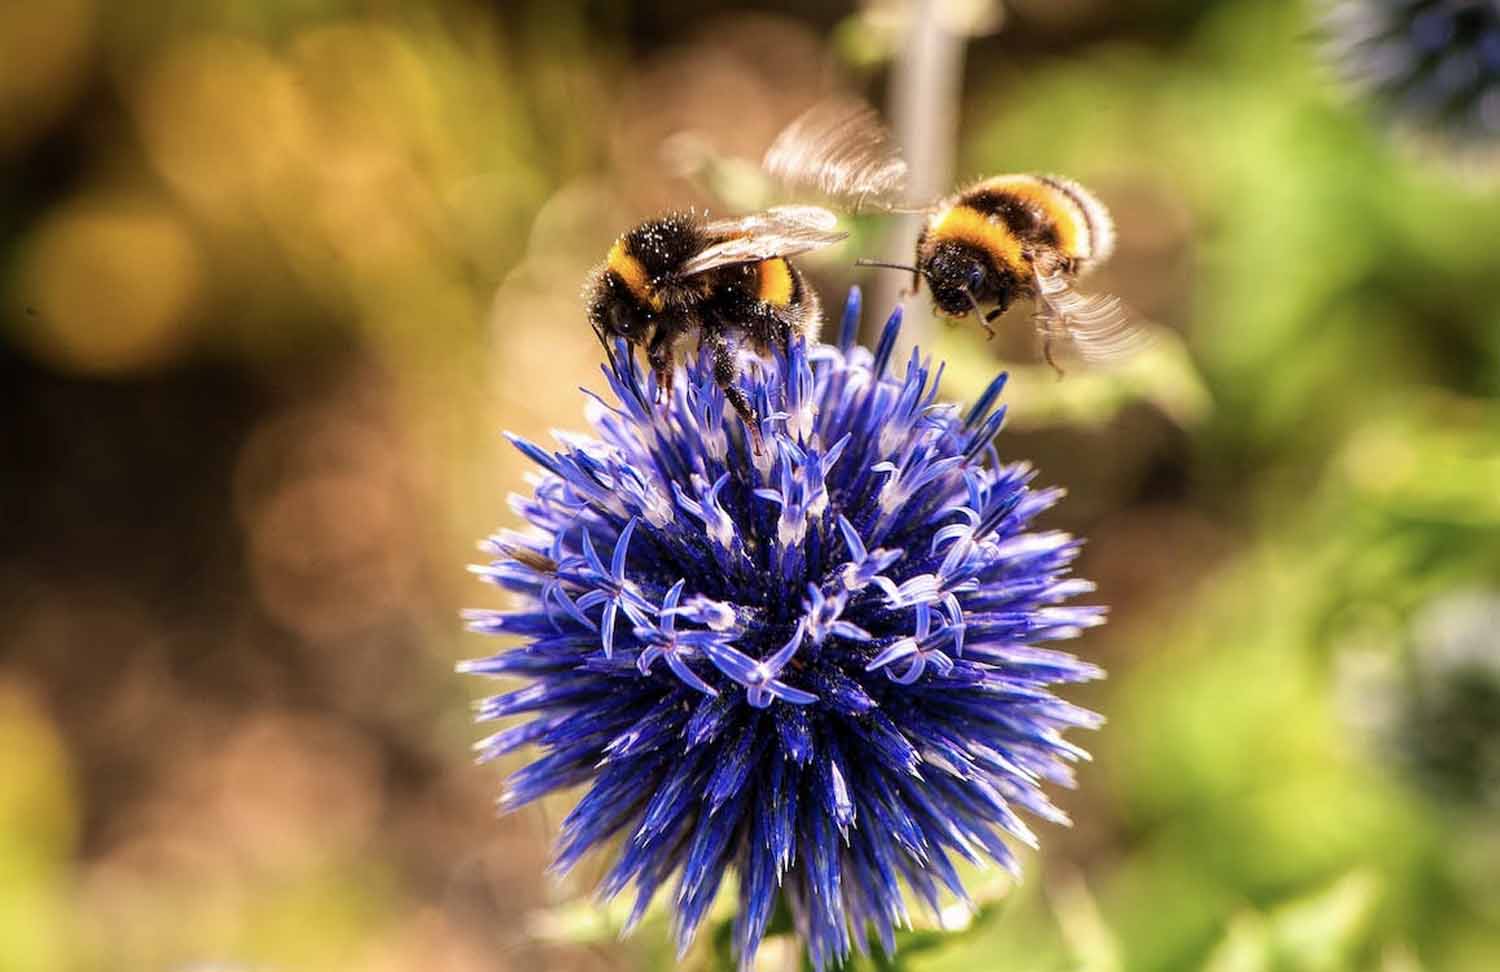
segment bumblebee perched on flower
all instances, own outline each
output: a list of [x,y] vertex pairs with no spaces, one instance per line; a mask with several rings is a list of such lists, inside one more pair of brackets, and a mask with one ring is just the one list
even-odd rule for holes
[[679,347],[694,334],[711,355],[715,380],[747,426],[755,452],[760,455],[762,443],[757,414],[736,384],[741,341],[763,354],[774,348],[785,351],[792,339],[803,336],[815,342],[821,319],[818,297],[788,258],[843,240],[848,234],[836,231],[837,217],[826,209],[810,206],[784,206],[736,219],[709,222],[691,213],[671,213],[642,223],[620,237],[590,279],[586,292],[590,322],[603,344],[614,336],[644,348],[657,380],[658,396],[669,395]]
[[891,212],[920,213],[926,217],[911,266],[862,260],[860,264],[912,271],[914,294],[926,279],[937,314],[960,320],[973,312],[991,337],[996,333],[990,323],[1020,297],[1034,302],[1044,358],[1057,369],[1052,352],[1054,341],[1068,341],[1085,361],[1119,358],[1137,349],[1146,335],[1139,320],[1117,297],[1087,294],[1074,290],[1074,282],[1111,256],[1116,235],[1107,209],[1091,192],[1072,180],[1052,176],[1017,174],[988,177],[938,202],[916,208],[902,208],[892,201],[904,186],[906,169],[890,136],[872,108],[854,103],[834,101],[815,106],[784,129],[767,153],[762,166],[790,187],[810,187],[859,209],[869,206]]

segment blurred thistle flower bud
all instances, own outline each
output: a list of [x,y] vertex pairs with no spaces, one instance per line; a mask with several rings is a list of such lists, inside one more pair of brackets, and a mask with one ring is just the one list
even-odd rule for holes
[[1488,590],[1445,593],[1422,608],[1408,627],[1408,651],[1357,654],[1344,659],[1342,693],[1347,704],[1358,706],[1359,720],[1371,733],[1378,746],[1434,797],[1459,808],[1487,811],[1500,810],[1500,594]]
[[501,806],[512,809],[569,786],[586,788],[562,826],[554,868],[565,872],[593,849],[612,848],[601,896],[635,888],[634,923],[670,881],[679,949],[689,947],[727,873],[737,875],[739,898],[732,938],[743,966],[750,967],[780,901],[818,969],[839,962],[874,936],[889,955],[909,918],[903,885],[937,913],[944,892],[967,900],[956,863],[988,857],[1014,873],[1018,866],[1007,841],[1036,845],[1020,813],[1061,824],[1068,819],[1043,793],[1043,784],[1072,785],[1071,764],[1087,756],[1062,733],[1100,725],[1099,716],[1055,697],[1050,686],[1102,677],[1099,668],[1045,645],[1103,622],[1103,608],[1062,605],[1093,586],[1068,576],[1080,541],[1030,526],[1062,493],[1033,487],[1028,464],[1001,462],[992,441],[1004,417],[1001,375],[967,412],[936,402],[940,373],[914,352],[902,378],[890,373],[901,314],[893,313],[874,352],[853,345],[861,307],[857,290],[849,297],[836,346],[796,343],[741,378],[767,432],[764,455],[753,456],[741,421],[726,405],[706,358],[690,363],[660,407],[655,382],[619,344],[604,371],[615,401],[591,400],[593,437],[562,435],[558,452],[512,440],[541,470],[530,493],[512,498],[531,533],[505,533],[488,545],[497,559],[475,571],[521,599],[515,610],[469,612],[471,628],[512,641],[504,652],[461,664],[460,671],[524,683],[480,703],[479,720],[527,716],[477,744],[484,760],[535,745],[542,754],[509,778]]
[[1327,53],[1342,77],[1385,118],[1403,128],[1431,136],[1448,145],[1491,153],[1500,148],[1500,0],[1333,0],[1323,19]]

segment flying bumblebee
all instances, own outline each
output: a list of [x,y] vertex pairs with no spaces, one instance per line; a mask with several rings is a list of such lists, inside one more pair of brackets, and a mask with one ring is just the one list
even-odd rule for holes
[[1061,373],[1052,351],[1056,342],[1069,342],[1086,362],[1098,362],[1124,357],[1144,343],[1146,333],[1140,321],[1116,296],[1076,291],[1074,283],[1111,256],[1116,235],[1107,209],[1091,192],[1072,180],[1051,176],[1019,174],[988,177],[935,203],[911,210],[892,202],[904,186],[906,169],[890,136],[872,108],[855,103],[833,101],[814,106],[783,130],[766,154],[762,167],[789,186],[814,189],[853,207],[925,215],[912,266],[861,260],[861,264],[911,271],[915,294],[926,279],[936,314],[959,320],[973,313],[992,339],[995,332],[991,323],[1017,299],[1032,300],[1044,359]]
[[736,219],[709,221],[691,213],[671,213],[642,223],[615,240],[604,263],[594,271],[586,288],[589,320],[606,349],[612,336],[644,349],[656,376],[659,395],[669,395],[679,349],[695,334],[711,355],[715,381],[746,424],[756,455],[762,451],[762,439],[755,411],[735,382],[739,371],[738,352],[742,343],[765,355],[773,348],[784,350],[795,336],[816,340],[821,318],[818,297],[788,258],[841,241],[848,235],[836,230],[837,217],[828,210],[812,206],[784,206]]

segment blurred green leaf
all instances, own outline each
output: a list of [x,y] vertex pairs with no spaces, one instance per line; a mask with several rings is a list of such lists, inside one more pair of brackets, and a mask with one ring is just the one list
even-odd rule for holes
[[1371,952],[1366,939],[1379,898],[1379,883],[1368,873],[1356,872],[1348,875],[1321,891],[1277,905],[1269,913],[1243,912],[1233,918],[1222,941],[1214,949],[1204,967],[1204,972],[1270,972],[1275,969],[1290,972],[1333,972],[1356,968],[1359,955]]
[[1005,393],[1012,428],[1062,427],[1097,428],[1109,424],[1123,409],[1136,404],[1151,405],[1181,428],[1199,425],[1212,410],[1211,396],[1181,337],[1165,328],[1154,327],[1151,345],[1129,359],[1108,368],[1071,367],[1062,377],[1045,364],[1004,365],[974,351],[974,336],[949,327],[936,331],[934,358],[946,362],[944,396],[956,401],[971,401],[979,396],[1001,367],[1012,374]]
[[1121,944],[1103,916],[1096,901],[1081,876],[1069,875],[1053,882],[1050,895],[1053,909],[1065,946],[1071,958],[1069,967],[1077,972],[1120,972],[1124,968]]

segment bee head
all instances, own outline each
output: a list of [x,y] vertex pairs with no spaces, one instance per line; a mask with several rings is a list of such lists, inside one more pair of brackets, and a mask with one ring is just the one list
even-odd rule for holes
[[611,274],[602,276],[589,302],[588,315],[591,325],[602,341],[608,344],[613,338],[621,338],[633,345],[645,344],[649,337],[653,326],[651,311]]
[[1006,278],[994,272],[989,259],[985,253],[965,243],[949,240],[936,244],[921,269],[929,284],[936,309],[946,317],[964,318],[979,305],[994,304],[1004,310],[1013,297]]

